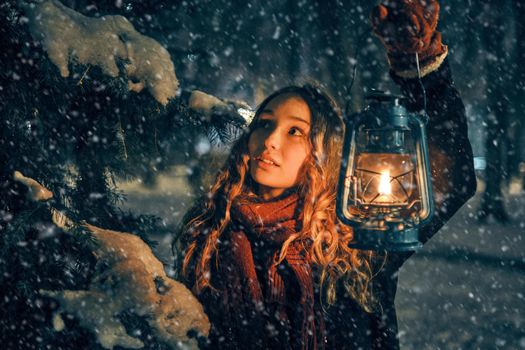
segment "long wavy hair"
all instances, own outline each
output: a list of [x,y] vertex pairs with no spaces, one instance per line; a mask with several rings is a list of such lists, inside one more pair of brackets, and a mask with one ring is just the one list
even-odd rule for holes
[[[254,120],[256,120],[269,102],[276,97],[283,94],[289,94],[301,97],[308,104],[311,114],[311,123],[309,139],[311,152],[304,162],[298,186],[298,192],[304,203],[301,231],[292,235],[283,243],[277,264],[285,258],[288,247],[296,240],[308,240],[310,244],[306,245],[311,263],[320,267],[320,283],[323,288],[323,296],[330,305],[336,301],[336,284],[340,280],[348,293],[366,310],[370,310],[372,297],[369,287],[372,276],[371,265],[372,253],[349,248],[348,244],[353,235],[352,229],[340,223],[337,218],[335,209],[338,175],[341,158],[344,124],[339,110],[333,100],[316,86],[308,84],[301,86],[291,86],[280,89],[266,98],[257,109]],[[199,200],[183,219],[178,239],[179,247],[174,250],[176,254],[182,252],[180,265],[183,278],[192,283],[194,292],[198,294],[206,288],[214,288],[211,284],[211,264],[213,259],[217,260],[219,252],[218,243],[222,233],[227,229],[231,221],[231,208],[236,198],[247,193],[254,195],[254,182],[249,174],[249,166],[248,141],[255,123],[253,121],[246,132],[233,145],[229,158],[218,174],[208,194]]]

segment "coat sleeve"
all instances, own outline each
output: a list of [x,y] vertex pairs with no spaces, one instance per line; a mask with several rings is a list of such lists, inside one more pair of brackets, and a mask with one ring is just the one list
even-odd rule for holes
[[[425,88],[429,121],[427,125],[427,129],[434,201],[435,208],[434,215],[430,222],[423,227],[420,234],[420,240],[424,243],[434,236],[439,230],[461,207],[465,202],[475,194],[476,188],[476,181],[473,164],[473,157],[471,145],[468,138],[468,129],[465,109],[459,92],[455,89],[447,59],[438,69],[422,78],[422,82]],[[409,100],[409,109],[414,111],[423,109],[423,90],[418,79],[403,79],[391,72],[392,77]]]
[[[475,193],[476,187],[472,151],[468,136],[467,122],[464,106],[459,94],[454,86],[447,60],[437,70],[427,75],[422,80],[427,96],[427,112],[429,116],[427,127],[435,209],[434,215],[430,222],[422,228],[420,238],[423,243],[429,240],[461,207]],[[373,281],[374,294],[379,302],[379,311],[369,313],[364,311],[349,297],[344,297],[344,291],[340,290],[338,294],[338,303],[329,309],[327,316],[327,335],[329,343],[334,348],[399,349],[397,337],[397,320],[394,301],[396,293],[398,270],[412,252],[402,253],[388,253],[385,261],[378,260],[373,262],[374,269],[377,273]],[[423,99],[422,90],[418,79],[403,79],[391,73],[392,77],[409,99],[409,110],[421,110]]]

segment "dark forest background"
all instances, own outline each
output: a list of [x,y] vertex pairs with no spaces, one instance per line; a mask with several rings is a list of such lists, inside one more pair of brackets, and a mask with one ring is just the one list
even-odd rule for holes
[[[375,2],[361,0],[353,1],[328,0],[276,1],[208,1],[204,0],[159,2],[155,1],[95,1],[65,0],[64,4],[88,16],[97,17],[108,14],[120,14],[129,19],[138,31],[153,38],[167,48],[175,65],[175,70],[184,90],[199,89],[220,97],[246,101],[253,107],[270,92],[285,85],[313,79],[325,86],[342,106],[350,100],[354,111],[361,108],[363,95],[368,89],[396,90],[389,77],[386,56],[378,40],[371,34],[368,15]],[[449,58],[457,85],[465,102],[470,123],[471,140],[477,157],[476,166],[486,187],[479,215],[482,220],[491,214],[500,222],[508,220],[502,200],[502,191],[509,187],[512,179],[521,183],[525,173],[522,113],[525,106],[525,68],[523,63],[525,52],[523,15],[525,4],[520,0],[460,1],[441,1],[440,28],[450,53]],[[354,84],[350,90],[354,67],[356,71]],[[151,179],[155,174],[145,174]]]
[[[197,88],[218,96],[245,100],[253,106],[272,90],[287,84],[312,79],[321,82],[342,105],[351,99],[354,110],[361,108],[363,93],[372,88],[396,90],[388,75],[388,67],[384,51],[377,38],[371,36],[368,15],[375,3],[371,1],[309,0],[289,1],[174,1],[167,3],[152,1],[97,1],[66,1],[65,3],[87,15],[121,14],[127,17],[139,31],[156,39],[170,51],[184,89]],[[455,80],[465,102],[470,122],[471,136],[480,176],[487,185],[480,210],[480,220],[492,213],[498,221],[507,221],[507,216],[502,201],[502,191],[508,188],[512,178],[522,181],[525,171],[522,115],[525,107],[525,56],[524,25],[525,4],[520,0],[460,1],[441,1],[440,28],[450,51],[449,59],[451,63]],[[349,90],[353,70],[357,66],[354,86]]]

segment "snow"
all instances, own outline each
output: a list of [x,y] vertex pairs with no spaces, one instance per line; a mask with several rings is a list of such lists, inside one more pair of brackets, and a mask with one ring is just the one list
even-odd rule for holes
[[57,67],[64,78],[69,76],[69,62],[76,62],[83,65],[100,67],[105,74],[114,77],[119,76],[118,60],[127,61],[124,73],[128,79],[128,86],[131,91],[140,92],[144,87],[152,94],[159,103],[166,105],[170,99],[175,97],[179,85],[171,58],[167,50],[152,38],[140,34],[126,18],[121,16],[104,16],[100,18],[91,18],[74,11],[57,1],[47,1],[37,5],[33,4],[30,11],[30,27],[35,38],[41,41],[51,60]]
[[227,104],[218,98],[214,96],[210,95],[198,90],[193,90],[190,96],[189,103],[189,107],[194,110],[202,113],[208,117],[213,113],[213,109],[227,109]]
[[[71,65],[99,66],[106,75],[124,77],[132,91],[147,90],[162,105],[175,96],[179,85],[170,55],[174,57],[177,70],[187,87],[203,89],[204,95],[195,89],[192,107],[210,117],[215,111],[235,109],[248,120],[253,116],[250,107],[223,99],[232,97],[250,101],[253,105],[276,88],[291,83],[297,75],[307,75],[319,80],[334,93],[340,92],[344,83],[335,79],[329,67],[335,64],[340,72],[348,72],[358,64],[356,84],[352,90],[352,108],[359,109],[363,91],[375,87],[388,90],[392,87],[384,52],[368,32],[367,15],[372,2],[359,1],[352,8],[340,5],[334,12],[341,20],[340,43],[347,58],[338,57],[338,47],[327,42],[316,3],[303,1],[297,5],[297,15],[289,12],[291,2],[249,3],[245,6],[229,1],[202,4],[197,1],[184,1],[178,5],[152,4],[118,1],[113,4],[82,6],[72,1],[85,16],[70,11],[56,1],[38,1],[29,6],[45,11],[19,21],[30,23],[52,62],[64,77],[70,76]],[[476,219],[476,210],[479,206],[480,193],[472,200],[418,253],[401,270],[399,288],[396,301],[399,320],[399,335],[402,349],[525,349],[525,236],[525,195],[520,180],[510,182],[505,199],[512,221],[505,226],[490,222],[481,226]],[[523,91],[523,82],[504,71],[515,71],[519,40],[515,26],[516,20],[509,12],[509,1],[502,7],[505,18],[504,54],[491,53],[485,46],[481,25],[495,29],[493,21],[500,13],[486,4],[483,10],[469,2],[455,1],[443,8],[443,35],[450,48],[450,61],[457,84],[468,110],[471,141],[476,155],[476,165],[480,170],[492,164],[486,154],[485,130],[498,127],[510,135],[508,140],[490,139],[494,145],[503,146],[503,158],[513,156],[514,147],[524,149],[524,139],[517,136],[522,129],[519,102],[512,101],[515,92]],[[182,160],[177,164],[167,164],[168,170],[156,177],[156,186],[146,186],[139,182],[119,184],[129,199],[123,206],[136,212],[157,214],[170,225],[178,223],[195,198],[196,186],[188,181],[189,175],[213,177],[224,154],[210,155],[216,151],[210,144],[198,139],[189,141],[199,159],[192,159],[179,145]],[[493,87],[489,71],[496,72],[495,80],[510,81],[499,101],[509,102],[509,121],[497,120],[496,114],[487,106]],[[171,263],[170,234],[154,236],[159,244],[154,250],[161,261]],[[6,73],[13,83],[24,79],[23,69],[35,66],[41,60],[24,58],[20,60],[23,70]],[[24,125],[27,137],[35,136],[43,113],[36,111]],[[62,113],[67,122],[89,117],[85,111],[63,109]],[[105,144],[108,140],[100,128],[88,132],[90,143]],[[51,154],[59,154],[61,144],[51,138],[44,147]],[[57,132],[56,136],[75,142],[79,132],[74,129],[67,132]],[[48,226],[37,227],[43,238],[57,234]],[[0,211],[0,218],[7,222],[14,219],[9,212]],[[21,240],[17,245],[24,250],[31,248],[31,242]],[[94,190],[89,196],[90,200],[102,199],[102,194]],[[41,254],[42,262],[64,258]],[[117,9],[129,19],[119,16],[100,16],[105,13],[117,13]],[[525,166],[521,155],[521,168],[516,176],[524,177]],[[50,195],[33,191],[30,195],[36,198]],[[24,155],[24,161],[39,163],[37,159]],[[103,111],[105,107],[96,101],[94,108]],[[150,6],[153,10],[141,13],[142,6]],[[152,159],[154,170],[161,161]],[[33,50],[32,44],[26,43],[27,50]],[[57,317],[56,328],[62,327]],[[100,84],[101,91],[109,86]],[[220,160],[211,163],[212,156]]]
[[[470,200],[435,237],[426,244],[422,250],[408,260],[399,272],[399,285],[396,301],[401,349],[407,350],[444,349],[514,349],[525,348],[525,255],[525,192],[506,196],[506,206],[512,209],[512,222],[505,226],[495,223],[480,225],[475,216],[479,203],[480,193]],[[172,223],[177,223],[194,199],[191,189],[179,170],[171,175],[163,175],[159,186],[151,190],[150,194],[139,184],[127,184],[126,190],[129,200],[125,207],[160,215]],[[166,261],[171,261],[171,252],[168,243],[170,237],[156,237],[162,243],[154,251]]]
[[512,222],[505,226],[495,223],[481,225],[477,223],[475,216],[480,198],[479,194],[465,205],[460,211],[442,230],[402,267],[399,276],[400,280],[396,303],[399,321],[400,341],[402,349],[514,349],[523,348],[523,341],[525,334],[525,304],[523,300],[525,263],[525,241],[523,225],[525,210],[525,194],[506,196],[507,208],[515,208],[512,212]]
[[[189,334],[193,333],[207,335],[209,331],[210,325],[201,305],[189,290],[181,283],[167,277],[162,264],[153,254],[149,246],[137,236],[132,234],[102,229],[85,223],[84,227],[97,239],[97,247],[94,253],[97,259],[97,271],[104,271],[94,277],[88,290],[40,291],[41,295],[47,295],[59,301],[60,308],[55,313],[55,325],[60,325],[59,318],[61,313],[66,312],[75,315],[83,327],[93,331],[99,343],[106,349],[112,349],[116,346],[131,348],[141,348],[144,344],[139,340],[128,335],[124,326],[117,316],[126,311],[131,310],[140,315],[147,315],[147,321],[154,331],[160,341],[167,344],[174,349],[180,344],[189,349],[198,349],[197,341]],[[159,282],[163,287],[158,287]]]
[[[130,310],[142,316],[147,315],[147,321],[157,335],[160,341],[165,343],[171,348],[179,348],[198,349],[198,342],[189,334],[194,333],[206,336],[209,332],[210,324],[200,304],[191,292],[181,283],[167,277],[163,264],[154,255],[150,247],[139,237],[133,234],[102,229],[86,223],[76,224],[62,212],[50,207],[52,222],[57,226],[38,224],[42,236],[53,236],[58,227],[68,233],[74,233],[74,229],[79,226],[91,234],[97,243],[93,253],[97,260],[96,273],[88,289],[84,290],[40,290],[38,294],[48,296],[58,301],[60,307],[54,312],[53,323],[55,331],[62,331],[65,326],[60,314],[65,313],[74,315],[82,326],[94,333],[99,343],[106,349],[112,349],[116,346],[135,349],[145,347],[142,341],[127,334],[126,329],[117,315]],[[44,202],[52,198],[53,193],[33,179],[23,176],[19,171],[15,171],[14,179],[28,187],[31,200]]]

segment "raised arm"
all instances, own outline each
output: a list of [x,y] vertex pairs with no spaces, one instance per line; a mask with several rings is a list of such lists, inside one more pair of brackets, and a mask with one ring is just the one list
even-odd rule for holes
[[435,213],[431,222],[424,227],[420,238],[423,242],[427,241],[444,225],[475,192],[476,186],[471,145],[468,139],[468,131],[464,105],[458,92],[454,85],[447,60],[448,48],[441,42],[441,33],[436,30],[439,16],[439,5],[437,1],[423,1],[399,0],[385,2],[374,9],[371,16],[374,32],[381,40],[386,48],[391,69],[391,76],[409,99],[409,108],[415,111],[422,110],[424,106],[424,90],[426,94],[426,110],[429,116],[427,127],[435,208]]
[[[426,91],[426,109],[429,116],[427,127],[435,208],[435,213],[431,221],[421,231],[420,239],[424,242],[428,241],[459,209],[475,192],[476,186],[471,146],[467,134],[467,124],[464,106],[458,92],[454,86],[446,58],[448,51],[446,46],[441,43],[441,35],[436,30],[439,8],[437,1],[424,0],[389,0],[376,7],[370,16],[375,34],[379,36],[387,50],[392,77],[410,101],[409,110],[421,110],[424,104],[423,91]],[[365,313],[350,297],[345,297],[342,288],[339,295],[343,295],[335,306],[330,309],[327,319],[327,331],[330,348],[356,347],[371,349],[399,349],[397,321],[395,306],[398,272],[400,267],[412,253],[407,253],[389,253],[386,260],[378,259],[374,261],[375,274],[370,286],[380,306],[370,313]],[[416,52],[420,63],[421,85],[418,75]]]
[[[429,116],[427,127],[435,209],[433,219],[421,231],[420,239],[424,242],[428,241],[461,207],[465,202],[475,194],[476,188],[476,180],[474,171],[472,150],[468,137],[468,130],[465,109],[459,93],[453,83],[448,63],[446,59],[437,70],[422,78],[427,97],[427,112]],[[406,79],[400,78],[393,73],[394,80],[399,84],[405,95],[409,97],[413,108],[418,110],[423,104],[423,97],[421,85],[417,79]]]

